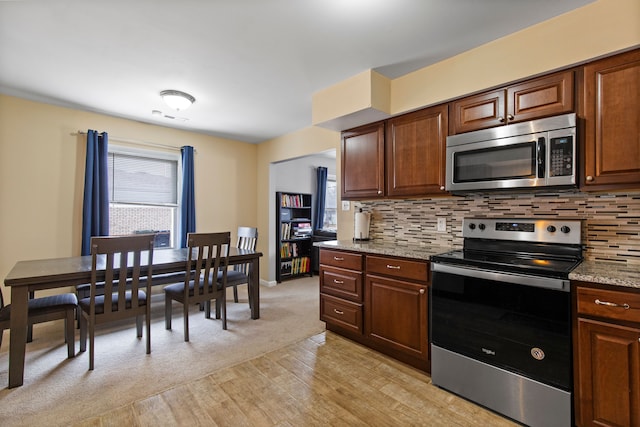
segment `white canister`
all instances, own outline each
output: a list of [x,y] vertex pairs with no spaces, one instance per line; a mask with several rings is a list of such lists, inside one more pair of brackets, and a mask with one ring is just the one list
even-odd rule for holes
[[371,214],[367,212],[362,212],[362,208],[360,211],[355,213],[354,230],[354,241],[369,240],[369,234],[370,222]]

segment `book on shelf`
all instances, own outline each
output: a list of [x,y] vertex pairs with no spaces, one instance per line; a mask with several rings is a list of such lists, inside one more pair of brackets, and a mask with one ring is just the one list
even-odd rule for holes
[[303,195],[299,194],[281,194],[281,206],[284,207],[304,207]]

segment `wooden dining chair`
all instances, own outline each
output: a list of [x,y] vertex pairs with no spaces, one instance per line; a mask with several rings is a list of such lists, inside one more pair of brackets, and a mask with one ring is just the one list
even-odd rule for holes
[[[227,272],[227,287],[233,287],[234,302],[238,303],[238,294],[237,285],[249,284],[249,277],[252,263],[246,263],[244,264],[236,264]],[[236,247],[240,249],[245,249],[254,251],[256,247],[258,236],[258,230],[254,227],[238,227],[238,238]],[[252,304],[250,291],[248,294],[248,299],[250,308]],[[221,271],[217,277],[221,279],[222,273]]]
[[[61,319],[65,319],[65,339],[67,346],[68,354],[68,358],[73,358],[75,354],[74,320],[78,301],[74,293],[64,293],[37,298],[32,298],[28,300],[28,337],[27,341],[31,342],[31,328],[35,324]],[[0,289],[0,345],[1,347],[3,331],[10,328],[11,303],[5,306],[1,288]]]
[[[102,237],[92,237],[91,242],[92,270],[90,296],[79,300],[79,306],[81,310],[80,327],[80,351],[86,351],[87,329],[89,333],[89,370],[94,370],[95,325],[132,317],[136,318],[137,337],[142,337],[142,316],[146,321],[146,353],[150,354],[151,349],[150,338],[150,306],[151,280],[145,280],[145,276],[151,277],[154,245],[154,234],[140,234],[138,235]],[[100,274],[104,260],[104,278]],[[100,284],[103,288],[102,294],[98,293]],[[146,261],[142,263],[143,256]]]
[[[165,325],[167,330],[171,330],[172,310],[172,301],[183,303],[184,340],[189,342],[189,306],[193,304],[204,304],[206,318],[211,318],[211,301],[216,300],[216,319],[222,318],[222,328],[227,330],[226,305],[226,298],[227,270],[224,266],[228,264],[229,255],[230,235],[229,231],[219,233],[189,233],[187,237],[188,255],[185,269],[186,273],[184,282],[170,285],[165,287]],[[221,279],[217,280],[219,271],[222,271]]]

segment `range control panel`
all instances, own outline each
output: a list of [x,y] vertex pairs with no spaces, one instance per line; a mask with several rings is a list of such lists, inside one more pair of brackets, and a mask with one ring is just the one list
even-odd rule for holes
[[548,243],[581,244],[581,220],[546,219],[504,218],[464,218],[463,223],[463,238],[472,238],[535,242]]

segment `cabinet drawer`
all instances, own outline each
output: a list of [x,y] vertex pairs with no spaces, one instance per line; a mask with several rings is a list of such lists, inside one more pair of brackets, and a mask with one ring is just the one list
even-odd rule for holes
[[362,302],[362,295],[363,283],[362,274],[351,270],[347,270],[323,265],[320,270],[320,292],[330,294],[338,297],[345,298],[357,302]]
[[324,294],[320,294],[320,320],[361,334],[362,330],[363,316],[362,305]]
[[633,322],[640,322],[640,294],[629,292],[598,289],[582,287],[577,287],[577,310],[579,314],[584,314],[603,317],[608,319],[623,320]]
[[360,271],[362,270],[362,255],[353,253],[321,249],[320,252],[320,264],[328,265],[338,267]]
[[366,256],[366,268],[367,274],[379,274],[408,279],[427,282],[429,278],[428,274],[428,262],[424,261],[412,261],[390,257],[370,256]]

